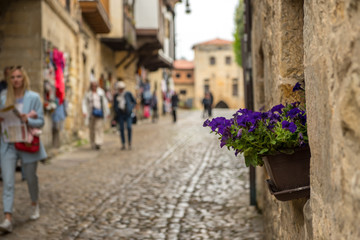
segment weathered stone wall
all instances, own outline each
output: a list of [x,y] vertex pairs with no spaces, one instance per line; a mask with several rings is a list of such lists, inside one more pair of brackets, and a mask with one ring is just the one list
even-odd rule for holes
[[36,0],[29,0],[31,1],[22,0],[14,1],[5,1],[2,5],[3,8],[0,17],[0,58],[1,78],[4,66],[13,66],[22,65],[27,70],[30,80],[30,87],[34,90],[42,94],[43,84],[42,85],[41,62],[41,12],[40,1]]
[[311,196],[309,201],[302,199],[285,202],[278,201],[270,195],[264,183],[266,176],[264,169],[257,167],[257,195],[259,206],[264,212],[266,233],[267,239],[360,239],[359,219],[360,199],[360,129],[359,124],[360,110],[360,2],[355,0],[303,1],[288,0],[284,1],[266,0],[252,1],[253,26],[252,39],[255,104],[257,109],[263,106],[267,109],[276,104],[300,100],[300,96],[292,94],[291,88],[298,81],[304,81],[306,86],[306,103],[308,115],[308,131],[311,150]]
[[[59,2],[55,1],[46,0],[42,2],[42,38],[57,47],[60,51],[65,52],[70,55],[69,81],[67,85],[66,99],[68,103],[67,116],[65,123],[65,130],[61,134],[61,138],[62,142],[66,142],[71,141],[75,138],[80,137],[88,137],[82,133],[88,128],[84,127],[84,120],[81,106],[84,94],[89,90],[91,70],[94,70],[94,78],[99,81],[101,75],[107,80],[109,72],[113,76],[115,76],[115,66],[114,68],[115,55],[113,51],[101,43],[98,37],[87,24],[86,21],[82,21],[81,28],[78,24],[79,19],[73,17]],[[73,12],[80,12],[78,4],[73,6],[78,8],[73,9]],[[47,135],[51,136],[50,131]]]
[[[71,60],[69,68],[69,82],[66,83],[66,98],[68,105],[67,114],[67,118],[65,122],[65,131],[61,131],[61,138],[62,142],[68,142],[73,140],[78,137],[87,137],[87,135],[81,134],[82,130],[86,130],[81,109],[81,105],[84,94],[89,88],[89,84],[91,69],[95,72],[95,79],[99,80],[101,75],[107,80],[111,75],[114,82],[116,78],[115,59],[115,53],[109,48],[101,43],[99,36],[92,31],[85,21],[81,19],[81,11],[76,1],[71,1],[71,12],[67,11],[59,1],[55,0],[19,0],[11,1],[1,2],[0,20],[0,68],[11,65],[21,65],[25,67],[29,74],[31,82],[31,89],[42,94],[44,77],[42,73],[45,67],[44,61],[46,54],[48,43],[65,53],[69,54]],[[51,114],[46,114],[44,132],[42,136],[42,140],[47,147],[51,147],[52,143],[52,125]],[[133,64],[127,69],[127,74],[131,76],[133,81],[135,70]]]
[[[78,44],[77,46],[78,41],[77,36],[79,29],[75,19],[72,19],[68,11],[57,1],[41,1],[41,36],[43,40],[41,50],[42,58],[40,59],[44,59],[46,54],[45,49],[46,49],[45,42],[49,42],[60,51],[69,54],[71,61],[71,65],[69,69],[70,75],[71,96],[67,94],[66,99],[68,104],[68,108],[67,110],[68,116],[65,123],[71,121],[76,122],[74,118],[77,114],[78,109],[74,108],[78,102],[73,102],[77,95],[77,92],[73,86],[74,82],[78,82],[78,72],[76,71],[78,68]],[[53,140],[53,135],[51,114],[49,112],[46,116],[46,124],[44,128],[44,133],[42,137],[42,140],[46,146],[52,146]],[[71,140],[72,133],[72,129],[65,124],[67,131],[61,131],[60,136],[62,142],[67,142]],[[41,73],[46,66],[43,60],[42,60],[40,62],[42,66]],[[80,127],[82,125],[77,124],[76,127]],[[44,80],[42,75],[41,81]]]
[[[253,73],[255,101],[255,109],[258,110],[263,107],[268,110],[274,105],[281,103],[284,104],[300,100],[300,95],[292,93],[292,88],[296,82],[304,80],[303,51],[303,1],[291,0],[282,1],[268,0],[257,0],[252,3],[253,15],[252,47],[253,67]],[[266,239],[305,239],[305,222],[303,213],[303,209],[306,199],[302,199],[285,202],[278,201],[270,194],[265,182],[268,177],[264,168],[256,168],[257,180],[257,197],[259,208],[263,210],[265,222]]]
[[308,117],[308,129],[312,154],[311,165],[311,193],[310,206],[312,211],[313,233],[314,239],[360,239],[359,215],[360,209],[360,127],[359,123],[360,113],[360,2],[355,0],[344,0],[314,1],[306,0],[304,7],[305,16],[304,21],[304,38],[306,94]]

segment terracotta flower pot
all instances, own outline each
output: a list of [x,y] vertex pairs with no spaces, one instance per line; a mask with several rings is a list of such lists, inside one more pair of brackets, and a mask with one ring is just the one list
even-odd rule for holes
[[270,178],[271,182],[267,181],[270,189],[273,192],[283,192],[287,190],[291,192],[297,191],[297,189],[309,189],[310,181],[310,158],[311,156],[309,147],[295,149],[294,154],[286,154],[280,153],[276,155],[268,155],[263,157],[264,164]]

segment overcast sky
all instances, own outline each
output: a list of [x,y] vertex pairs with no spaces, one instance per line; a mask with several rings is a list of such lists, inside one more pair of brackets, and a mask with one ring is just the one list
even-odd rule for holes
[[182,3],[178,3],[175,8],[176,16],[175,22],[176,40],[176,58],[179,59],[183,57],[189,60],[193,60],[193,55],[192,46],[197,43],[214,39],[215,38],[220,38],[228,40],[233,40],[235,8],[239,0],[189,0],[191,12],[190,14],[185,14],[185,6],[186,0],[183,0]]

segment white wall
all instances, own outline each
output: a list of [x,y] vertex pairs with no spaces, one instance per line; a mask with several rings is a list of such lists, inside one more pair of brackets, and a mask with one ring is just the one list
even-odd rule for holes
[[158,29],[159,27],[159,0],[136,0],[135,3],[135,20],[136,28],[139,29]]

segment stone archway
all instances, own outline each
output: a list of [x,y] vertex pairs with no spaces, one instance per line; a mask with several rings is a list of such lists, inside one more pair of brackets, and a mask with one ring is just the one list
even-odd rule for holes
[[215,106],[215,108],[229,108],[227,104],[223,101],[219,101]]

